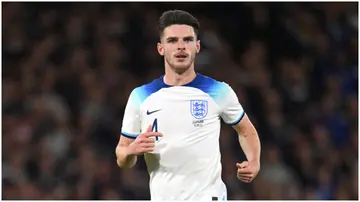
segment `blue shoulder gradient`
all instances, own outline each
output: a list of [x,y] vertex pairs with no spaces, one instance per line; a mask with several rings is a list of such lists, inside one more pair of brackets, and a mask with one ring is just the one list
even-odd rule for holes
[[134,90],[132,93],[132,100],[135,105],[139,107],[145,100],[148,97],[152,94],[158,91],[162,88],[165,88],[169,86],[165,85],[162,78],[161,78],[153,80],[151,83],[150,83],[143,85],[134,89]]
[[225,82],[220,82],[216,80],[206,76],[199,74],[197,74],[196,78],[191,82],[190,83],[185,85],[186,86],[193,87],[198,89],[209,95],[215,102],[219,102],[221,98],[223,98],[226,93],[227,93],[229,88],[228,84],[224,83]]
[[[227,92],[229,88],[228,84],[227,84],[223,82],[216,81],[216,80],[206,76],[199,74],[197,74],[194,80],[187,84],[186,84],[182,86],[186,86],[196,88],[202,91],[207,94],[216,102],[218,102]],[[161,76],[161,77],[152,81],[152,82],[136,88],[134,89],[132,97],[134,103],[138,106],[140,106],[144,101],[144,100],[152,94],[163,88],[171,87],[173,87],[164,83],[163,76]]]

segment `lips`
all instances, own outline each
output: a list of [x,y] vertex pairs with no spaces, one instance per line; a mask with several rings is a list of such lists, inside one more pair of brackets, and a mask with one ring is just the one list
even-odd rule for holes
[[184,53],[179,53],[174,56],[177,58],[181,58],[179,59],[183,58],[186,58],[188,55]]

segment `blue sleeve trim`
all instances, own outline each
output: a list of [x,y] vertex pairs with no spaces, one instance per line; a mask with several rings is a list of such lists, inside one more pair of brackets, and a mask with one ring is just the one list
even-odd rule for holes
[[137,139],[135,138],[139,135],[137,134],[132,134],[124,132],[121,132],[121,136],[122,135],[129,138],[133,139]]
[[229,125],[233,126],[237,124],[241,121],[245,114],[244,110],[243,112],[237,120],[231,123],[229,123]]

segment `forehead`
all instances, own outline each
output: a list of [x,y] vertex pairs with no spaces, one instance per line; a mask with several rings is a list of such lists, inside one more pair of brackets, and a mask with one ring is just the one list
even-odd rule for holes
[[170,26],[165,28],[163,34],[165,38],[170,37],[182,37],[191,36],[195,37],[195,33],[193,27],[192,27],[188,25],[172,25]]

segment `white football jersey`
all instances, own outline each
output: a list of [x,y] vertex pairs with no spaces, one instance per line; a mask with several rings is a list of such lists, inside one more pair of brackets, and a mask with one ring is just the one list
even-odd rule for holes
[[228,124],[233,125],[238,123],[244,115],[244,111],[233,89],[227,84],[197,73],[196,78],[191,82],[182,86],[170,86],[164,83],[163,76],[145,85],[135,88],[130,95],[125,111],[121,132],[123,136],[135,139],[140,133],[143,133],[151,123],[153,131],[161,132],[163,136],[156,139],[154,152],[145,154],[145,159],[150,177],[150,184],[151,200],[227,200],[227,194],[226,187],[221,178],[221,156],[219,146],[220,124],[220,117]]

